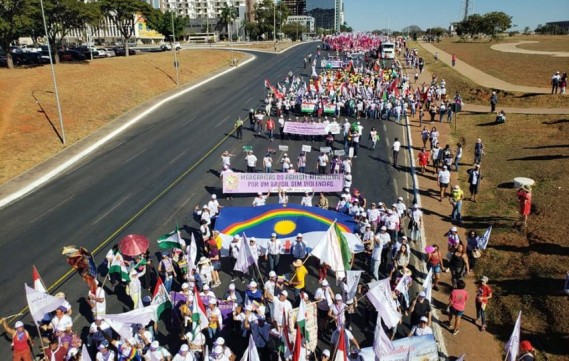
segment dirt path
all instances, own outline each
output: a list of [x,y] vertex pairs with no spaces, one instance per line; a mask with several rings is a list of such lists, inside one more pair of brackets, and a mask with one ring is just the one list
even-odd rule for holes
[[541,55],[548,55],[556,57],[569,57],[569,52],[565,51],[543,51],[533,50],[518,48],[518,45],[526,44],[539,43],[539,41],[520,41],[515,43],[510,43],[496,44],[491,46],[491,49],[498,51],[512,53],[530,54]]
[[[439,291],[433,290],[433,306],[438,309],[439,319],[433,321],[441,325],[444,340],[450,359],[453,360],[464,353],[467,360],[501,360],[503,356],[499,344],[495,339],[493,335],[487,332],[481,332],[474,322],[476,318],[476,313],[474,300],[476,292],[476,276],[472,274],[465,278],[469,299],[463,320],[461,324],[459,334],[453,335],[442,322],[447,320],[447,316],[443,312],[446,307],[451,290],[451,284],[450,273],[442,273]],[[447,199],[440,203],[438,197],[438,188],[433,168],[429,166],[429,172],[424,175],[418,175],[419,189],[424,217],[426,244],[431,245],[436,243],[439,247],[443,256],[446,254],[447,244],[446,238],[443,236],[453,225],[447,220],[453,208]],[[415,157],[422,146],[421,133],[422,128],[419,124],[418,117],[410,119],[410,127],[412,134],[413,147]],[[447,123],[433,123],[440,133],[439,141],[444,145],[451,144],[453,149],[455,142],[450,138],[451,126]],[[471,165],[473,159],[472,150],[467,147],[464,151],[460,174],[464,173]],[[419,83],[431,81],[431,74],[427,71],[423,71],[419,79]],[[452,172],[451,184],[456,184],[458,179],[457,172]],[[458,227],[461,239],[465,240],[466,229]],[[432,127],[427,124],[428,130]]]
[[[465,63],[459,59],[457,59],[456,65],[452,68],[476,83],[484,87],[492,89],[498,89],[508,91],[539,94],[549,94],[552,89],[546,88],[524,86],[513,84],[494,77],[470,65]],[[421,46],[433,55],[438,52],[439,59],[447,65],[452,66],[452,55],[446,52],[429,43],[422,42]]]

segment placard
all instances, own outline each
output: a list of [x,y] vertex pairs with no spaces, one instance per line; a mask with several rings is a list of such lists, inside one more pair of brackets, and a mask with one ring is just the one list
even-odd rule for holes
[[285,145],[279,145],[278,147],[279,151],[282,151],[287,152],[289,150],[289,146]]
[[339,156],[343,156],[345,155],[345,151],[342,149],[338,149],[340,150],[335,150],[334,153],[334,155]]
[[249,145],[245,145],[244,147],[243,145],[243,151],[246,152],[251,152],[253,151],[253,147]]
[[313,192],[338,192],[342,190],[344,178],[343,174],[316,175],[301,173],[242,173],[235,172],[223,176],[223,192],[227,194],[232,193],[254,193],[271,191],[276,192],[280,189],[290,193]]
[[308,145],[302,145],[302,152],[311,152],[312,150],[312,146]]
[[331,151],[331,147],[320,147],[320,152],[327,153],[331,153],[332,149]]

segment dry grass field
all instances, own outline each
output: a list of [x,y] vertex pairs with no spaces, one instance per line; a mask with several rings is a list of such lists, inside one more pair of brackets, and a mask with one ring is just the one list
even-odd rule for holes
[[[150,99],[176,87],[175,82],[176,78],[172,51],[163,53],[144,53],[135,56],[101,59],[80,63],[63,63],[55,67],[60,93],[67,147],[87,136],[112,120]],[[0,169],[0,183],[5,182],[50,157],[65,148],[61,143],[54,129],[59,129],[59,125],[49,66],[31,68],[0,69]],[[230,65],[230,54],[224,51],[214,50],[184,50],[179,53],[180,84],[186,84],[200,79],[209,73],[217,71]],[[239,59],[244,59],[244,53],[233,53]]]
[[[544,55],[536,55],[509,53],[492,50],[491,46],[497,43],[486,40],[467,42],[460,42],[457,37],[445,39],[434,45],[449,53],[454,53],[458,59],[483,71],[495,77],[514,84],[542,87],[549,87],[551,75],[557,71],[569,71],[569,58],[555,57]],[[569,50],[569,36],[550,37],[546,36],[529,36],[525,37],[507,37],[502,42],[517,42],[521,40],[528,40],[541,41],[537,44],[526,44],[522,46],[527,49],[544,50]]]

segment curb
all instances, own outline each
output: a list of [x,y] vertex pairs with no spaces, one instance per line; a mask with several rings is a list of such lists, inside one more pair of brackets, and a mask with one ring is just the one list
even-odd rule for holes
[[[165,104],[208,83],[245,65],[257,59],[253,54],[250,58],[239,64],[235,67],[231,67],[222,71],[195,84],[191,85],[155,102],[157,100],[149,100],[153,104],[127,121],[116,129],[110,129],[122,116],[112,121],[106,126],[100,129],[102,131],[107,130],[110,132],[88,145],[89,140],[97,139],[97,135],[98,131],[89,136],[84,138],[85,142],[80,141],[33,168],[18,176],[0,187],[0,190],[5,189],[0,200],[0,209],[12,203],[34,191],[70,168],[137,123],[142,119]],[[55,163],[55,157],[61,157],[61,163],[51,167],[47,163]],[[10,191],[10,186],[20,182],[24,185],[13,186],[18,189],[14,191]],[[46,168],[42,175],[35,177],[35,174],[41,170],[42,166]],[[127,113],[136,112],[136,108]],[[69,158],[65,159],[69,154],[73,155]],[[138,106],[143,107],[144,103]]]

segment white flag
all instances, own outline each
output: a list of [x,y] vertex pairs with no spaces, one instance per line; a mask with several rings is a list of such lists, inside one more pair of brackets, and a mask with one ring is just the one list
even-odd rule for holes
[[519,349],[520,338],[521,318],[522,312],[520,311],[514,326],[514,328],[510,338],[505,346],[505,350],[507,354],[506,361],[513,361],[517,360],[517,357]]
[[381,315],[378,314],[374,333],[373,348],[374,353],[376,356],[376,360],[379,360],[381,355],[384,355],[391,351],[394,347],[391,340],[387,335],[383,329],[381,322]]
[[490,225],[486,230],[483,236],[478,238],[478,248],[484,250],[486,249],[489,241],[492,230],[492,225]]
[[376,285],[368,291],[367,296],[370,301],[381,315],[382,320],[388,328],[392,328],[398,325],[401,318],[401,315],[397,309],[397,305],[392,295],[391,287],[388,278],[377,281]]
[[244,273],[248,272],[248,268],[252,265],[256,263],[256,259],[253,254],[245,235],[245,233],[242,238],[240,243],[239,252],[234,268],[234,270],[240,271]]
[[26,283],[25,286],[26,296],[30,312],[30,313],[36,324],[40,324],[46,313],[52,312],[65,303],[65,299],[52,296],[47,293],[35,290],[36,289],[29,287]]
[[188,266],[188,270],[191,271],[191,270],[196,268],[197,250],[197,246],[195,237],[193,233],[191,235],[191,239],[190,243],[191,244],[186,247],[186,254]]
[[400,279],[395,289],[396,290],[400,292],[403,296],[407,304],[408,306],[409,304],[409,292],[408,294],[409,287],[412,281],[412,280],[411,276],[403,275]]
[[342,242],[346,242],[346,240],[339,237],[336,231],[335,223],[330,226],[328,230],[311,252],[311,254],[322,262],[327,264],[331,270],[337,273],[340,272],[344,272],[350,268],[345,266],[349,263],[348,255],[342,253]]
[[105,322],[107,322],[110,327],[123,339],[126,339],[134,335],[133,334],[132,328],[128,324],[120,322],[105,318]]
[[257,348],[254,342],[252,335],[250,335],[249,342],[248,346],[243,355],[241,359],[241,361],[260,361],[260,358],[258,354]]
[[151,321],[157,321],[157,310],[160,305],[150,305],[145,307],[119,314],[108,314],[104,316],[105,319],[122,323],[130,325],[133,324],[140,324],[145,326]]
[[432,268],[431,268],[428,273],[423,284],[423,289],[426,295],[426,299],[430,302],[432,302],[432,279],[433,273]]
[[363,271],[354,271],[348,270],[346,272],[347,290],[348,288],[347,294],[346,301],[354,298],[357,291],[357,288]]
[[86,343],[83,343],[82,347],[81,356],[81,361],[92,361],[92,360],[88,352],[87,348]]

